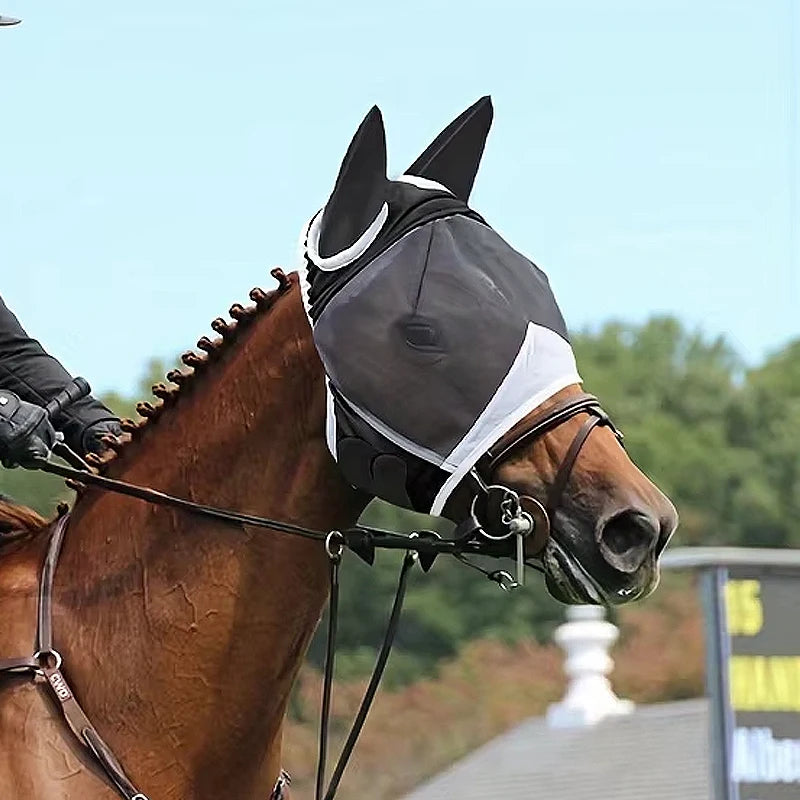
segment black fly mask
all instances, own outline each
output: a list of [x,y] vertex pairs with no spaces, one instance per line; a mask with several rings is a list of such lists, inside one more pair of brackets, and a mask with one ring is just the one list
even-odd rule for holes
[[328,445],[348,482],[370,494],[411,509],[438,514],[456,486],[495,442],[541,403],[568,385],[580,382],[564,321],[543,272],[511,246],[467,204],[494,113],[486,96],[450,124],[400,178],[387,179],[385,134],[380,110],[373,106],[357,131],[346,154],[330,199],[303,230],[301,274],[305,305],[328,378]]

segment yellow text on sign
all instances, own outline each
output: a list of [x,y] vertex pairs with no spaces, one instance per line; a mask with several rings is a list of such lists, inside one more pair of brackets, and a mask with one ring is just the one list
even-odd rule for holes
[[760,594],[760,581],[751,579],[731,580],[725,584],[725,596],[728,633],[731,635],[742,636],[754,636],[761,630],[763,623],[763,611]]
[[800,656],[765,656],[735,655],[730,658],[729,666],[730,688],[730,697],[733,708],[738,711],[761,711],[800,712]]

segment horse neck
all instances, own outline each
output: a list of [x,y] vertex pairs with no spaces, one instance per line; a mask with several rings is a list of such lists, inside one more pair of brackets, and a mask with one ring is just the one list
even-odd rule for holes
[[[98,726],[135,776],[137,767],[163,785],[147,786],[153,796],[265,797],[278,769],[281,723],[291,686],[327,596],[327,560],[319,543],[265,530],[244,530],[134,500],[90,491],[78,502],[57,574],[57,645],[64,648],[79,698],[103,713]],[[244,510],[325,530],[353,523],[364,502],[343,483],[325,446],[325,382],[295,284],[269,311],[260,313],[192,384],[133,440],[109,467],[108,474],[212,505]]]

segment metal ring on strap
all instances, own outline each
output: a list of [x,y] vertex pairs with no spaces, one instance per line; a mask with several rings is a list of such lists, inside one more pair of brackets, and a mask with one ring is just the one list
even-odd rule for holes
[[[56,650],[51,648],[49,649],[43,649],[34,653],[33,658],[40,663],[41,667],[47,666],[55,669],[56,670],[60,670],[62,663],[62,655]],[[55,662],[53,665],[47,664],[45,660],[49,657],[52,656]]]
[[[508,522],[503,521],[507,528],[505,532],[499,535],[495,535],[488,532],[483,525],[481,529],[481,534],[487,539],[491,541],[502,541],[514,535],[517,531],[513,530],[510,523],[517,515],[513,515]],[[515,500],[519,505],[519,495],[514,491],[505,486],[497,484],[490,484],[485,487],[486,494],[493,489],[501,490],[507,496],[503,499],[510,499]],[[477,503],[481,495],[474,495],[471,505],[471,514],[475,517]],[[526,514],[531,523],[531,527],[526,533],[533,529],[533,520]]]
[[341,557],[345,546],[345,540],[343,534],[337,530],[333,530],[328,533],[325,539],[324,545],[326,552],[330,559],[338,561]]

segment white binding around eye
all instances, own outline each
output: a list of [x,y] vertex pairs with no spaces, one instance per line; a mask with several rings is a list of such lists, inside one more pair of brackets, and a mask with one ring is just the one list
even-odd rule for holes
[[340,252],[328,257],[322,257],[319,253],[319,241],[322,218],[324,209],[317,213],[312,219],[308,232],[306,253],[310,261],[322,271],[335,271],[351,263],[361,256],[376,239],[387,219],[389,213],[388,204],[384,203],[374,220],[353,244]]

